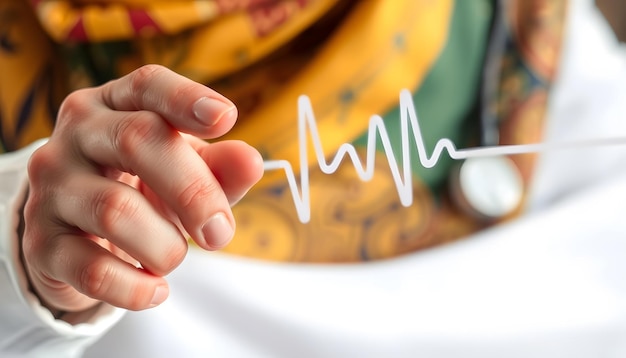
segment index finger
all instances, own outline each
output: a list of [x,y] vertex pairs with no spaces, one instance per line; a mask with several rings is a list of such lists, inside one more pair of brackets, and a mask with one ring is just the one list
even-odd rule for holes
[[126,111],[146,110],[160,114],[165,119],[177,130],[207,139],[218,137],[230,130],[236,121],[237,113],[235,105],[229,100],[217,92],[159,65],[146,65],[125,76],[107,83],[101,87],[101,99],[104,105],[113,110]]

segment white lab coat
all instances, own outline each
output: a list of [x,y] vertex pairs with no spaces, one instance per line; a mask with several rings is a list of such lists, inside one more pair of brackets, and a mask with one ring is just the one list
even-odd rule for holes
[[[488,230],[457,243],[380,262],[344,265],[306,265],[271,263],[192,249],[183,264],[168,277],[171,287],[171,297],[160,307],[142,312],[129,312],[117,323],[123,311],[105,306],[85,323],[74,327],[53,320],[20,285],[11,233],[14,228],[15,194],[22,180],[28,152],[0,158],[0,186],[4,205],[0,208],[0,350],[11,346],[15,352],[32,350],[43,357],[71,356],[89,345],[85,357],[502,357],[626,357],[626,164],[626,145],[547,152],[540,155],[526,214],[514,222]],[[619,46],[590,0],[572,0],[560,75],[550,101],[545,141],[554,142],[603,137],[626,137],[626,48]],[[9,165],[22,170],[6,170]]]

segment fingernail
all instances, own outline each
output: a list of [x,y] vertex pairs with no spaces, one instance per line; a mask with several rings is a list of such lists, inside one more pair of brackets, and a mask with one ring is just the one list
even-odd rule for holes
[[156,288],[150,304],[152,308],[164,302],[168,295],[168,290],[166,286],[157,286]]
[[206,97],[202,97],[193,104],[193,112],[197,120],[201,122],[203,125],[212,126],[219,122],[222,119],[236,112],[236,107],[233,105],[217,99]]
[[218,249],[224,247],[233,238],[234,230],[230,222],[223,213],[218,213],[211,217],[203,226],[202,231],[207,246],[214,249]]

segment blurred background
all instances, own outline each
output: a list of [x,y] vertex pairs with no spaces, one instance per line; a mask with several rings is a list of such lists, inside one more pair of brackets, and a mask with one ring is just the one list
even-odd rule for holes
[[621,0],[596,0],[596,4],[606,18],[618,37],[622,42],[626,42],[626,2]]

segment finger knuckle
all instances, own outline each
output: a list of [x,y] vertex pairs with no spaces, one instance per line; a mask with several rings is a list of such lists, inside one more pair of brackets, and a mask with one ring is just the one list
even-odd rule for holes
[[26,256],[32,255],[47,236],[52,234],[50,230],[46,230],[42,228],[48,220],[42,217],[42,209],[45,205],[45,201],[31,194],[24,206],[24,215],[25,221],[29,223],[29,225],[25,225],[22,241],[22,248]]
[[95,199],[93,213],[95,217],[94,222],[98,223],[101,230],[104,235],[109,236],[115,232],[119,222],[129,217],[132,217],[139,213],[139,206],[137,201],[133,197],[129,191],[116,187],[111,189],[101,191]]
[[206,205],[214,200],[216,196],[222,189],[216,181],[211,181],[203,177],[199,177],[189,182],[177,196],[177,202],[182,211],[183,210],[189,212],[195,212],[198,207],[206,206]]
[[172,92],[172,94],[164,99],[164,103],[165,107],[161,109],[165,110],[164,111],[168,108],[179,108],[181,103],[186,103],[191,99],[195,100],[197,95],[198,85],[199,84],[191,82],[189,83],[181,84],[177,86],[175,91]]
[[134,113],[124,120],[118,122],[113,130],[114,144],[117,151],[121,154],[122,158],[132,157],[137,151],[138,147],[152,141],[156,140],[161,137],[163,128],[160,124],[160,120],[155,113],[144,111],[139,111]]
[[[137,69],[130,74],[129,82],[131,97],[141,100],[147,91],[150,86],[152,79],[160,73],[166,70],[163,66],[155,64],[149,64],[141,67]],[[137,102],[138,108],[142,108],[142,104]]]
[[37,257],[40,250],[42,239],[41,235],[34,232],[32,228],[28,228],[24,233],[21,243],[21,248],[24,259],[27,263],[38,260],[33,260],[34,257]]
[[88,116],[87,115],[90,110],[88,94],[91,90],[85,89],[84,90],[80,90],[70,93],[63,101],[59,109],[57,120],[57,126],[67,125],[79,121]]
[[54,248],[47,250],[45,248],[56,241],[48,239],[55,236],[56,230],[51,224],[55,221],[50,217],[51,209],[51,201],[48,194],[39,191],[31,185],[28,196],[23,209],[24,220],[25,224],[21,242],[21,248],[24,259],[30,262],[35,262],[42,263],[41,255],[47,252],[56,252]]
[[35,151],[34,152],[29,159],[27,166],[27,170],[31,184],[36,186],[42,183],[47,182],[56,177],[62,163],[59,159],[60,157],[55,151],[49,143],[42,146]]
[[117,275],[111,263],[103,257],[101,258],[95,258],[87,263],[80,271],[79,269],[78,285],[77,289],[84,294],[90,297],[98,299],[104,297],[114,285]]

